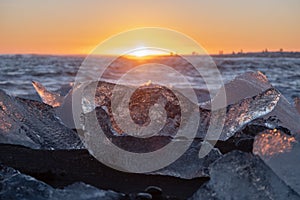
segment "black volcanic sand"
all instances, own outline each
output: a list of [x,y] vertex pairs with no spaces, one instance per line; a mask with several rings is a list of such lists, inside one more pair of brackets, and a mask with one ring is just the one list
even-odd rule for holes
[[197,178],[188,180],[167,176],[152,175],[136,174],[121,172],[108,167],[99,162],[89,154],[87,150],[35,150],[21,146],[0,144],[0,161],[1,163],[14,168],[25,174],[30,175],[56,188],[62,188],[75,182],[79,182],[80,181],[102,189],[111,190],[128,194],[131,193],[143,192],[148,186],[157,186],[161,188],[164,196],[177,197],[179,199],[185,199],[192,196],[197,191],[201,185],[209,180],[209,178]]

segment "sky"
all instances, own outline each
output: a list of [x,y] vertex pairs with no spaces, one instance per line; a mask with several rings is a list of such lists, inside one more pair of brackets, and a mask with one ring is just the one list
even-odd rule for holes
[[160,1],[146,0],[55,0],[48,1],[32,0],[0,0],[0,54],[24,53],[47,54],[88,54],[100,43],[112,36],[124,31],[144,27],[161,27],[178,31],[192,38],[205,48],[207,52],[213,54],[222,51],[226,54],[242,50],[246,52],[261,51],[267,48],[270,51],[277,51],[281,48],[286,51],[300,51],[300,0],[294,0],[186,0],[164,0]]

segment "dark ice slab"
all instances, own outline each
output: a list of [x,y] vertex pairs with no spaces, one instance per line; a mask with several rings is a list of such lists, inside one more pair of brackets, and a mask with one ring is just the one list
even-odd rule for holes
[[84,147],[76,133],[63,125],[55,115],[52,107],[46,105],[46,104],[35,101],[12,97],[0,90],[0,143],[17,144],[36,149],[76,149]]
[[180,199],[186,199],[194,194],[201,185],[209,179],[208,177],[195,178],[189,180],[177,178],[169,176],[155,175],[137,174],[127,173],[115,170],[104,165],[91,156],[86,149],[66,150],[46,150],[32,149],[20,146],[4,144],[0,144],[0,162],[6,165],[14,168],[24,173],[34,177],[50,185],[55,188],[65,187],[75,182],[83,182],[101,189],[118,191],[125,194],[143,192],[149,186],[156,186],[162,189],[163,193],[163,196],[174,196]]
[[73,184],[68,186],[63,189],[56,189],[43,182],[36,179],[30,176],[23,174],[16,170],[10,167],[0,164],[0,199],[35,199],[44,200],[48,199],[55,200],[62,200],[60,199],[69,200],[85,200],[89,199],[118,200],[124,199],[125,195],[123,194],[110,191],[101,190],[92,186],[79,182]]
[[216,160],[222,156],[222,155],[218,149],[214,148],[204,157],[203,158],[199,158],[199,154],[200,148],[206,145],[211,146],[209,143],[204,142],[200,142],[196,140],[195,140],[187,151],[177,160],[169,165],[159,170],[150,173],[150,174],[167,175],[181,178],[186,179],[191,179],[199,177],[209,177],[208,167]]
[[274,199],[278,200],[295,199],[300,199],[300,196],[283,182],[260,158],[251,154],[237,151],[235,151],[228,153],[211,165],[210,170],[211,180],[203,186],[189,199],[194,200],[204,199],[209,200],[229,200],[252,199],[256,199],[269,200]]

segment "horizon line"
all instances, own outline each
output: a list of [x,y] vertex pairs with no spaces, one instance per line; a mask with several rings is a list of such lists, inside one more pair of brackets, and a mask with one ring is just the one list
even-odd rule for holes
[[[300,53],[300,51],[256,51],[240,52],[242,51],[237,52],[233,51],[232,53],[225,53],[221,52],[217,53],[211,53],[203,54],[193,53],[175,54],[177,53],[171,54],[157,54],[149,55],[149,58],[150,57],[154,57],[159,56],[163,57],[180,55],[187,56],[203,56],[207,55],[212,56],[219,56],[234,55],[253,54],[259,54],[278,53]],[[47,56],[87,56],[91,55],[100,56],[122,56],[135,57],[131,55],[113,54],[86,54],[80,53],[76,54],[66,53],[41,53],[0,53],[0,56],[11,55],[28,55]],[[148,56],[146,56],[144,57],[148,57]]]

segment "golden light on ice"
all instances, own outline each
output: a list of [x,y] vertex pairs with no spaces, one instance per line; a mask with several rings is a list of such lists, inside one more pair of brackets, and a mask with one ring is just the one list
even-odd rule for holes
[[52,106],[53,107],[57,107],[61,106],[61,105],[63,101],[63,97],[58,94],[51,92],[48,91],[44,86],[37,82],[33,81],[32,80],[32,84],[39,95],[44,103],[45,103]]
[[293,145],[296,141],[296,139],[292,136],[287,135],[276,129],[272,129],[274,130],[268,130],[257,136],[256,137],[253,147],[253,153],[260,156],[265,157],[270,157],[274,155],[283,153],[288,152],[291,150]]

